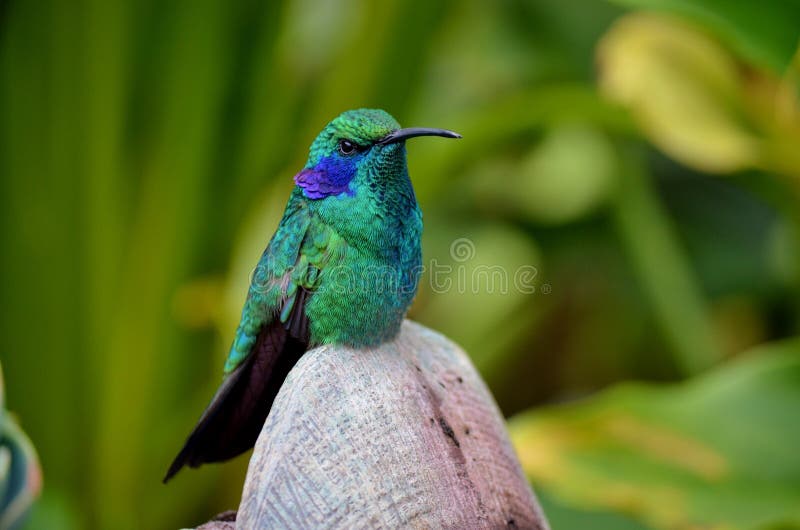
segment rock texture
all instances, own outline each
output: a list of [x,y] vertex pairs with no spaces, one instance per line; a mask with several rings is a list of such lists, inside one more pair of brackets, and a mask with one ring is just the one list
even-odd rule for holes
[[396,340],[374,349],[358,350],[326,346],[309,351],[287,377],[258,440],[250,463],[235,528],[347,529],[412,528],[494,529],[499,528],[548,529],[547,523],[524,476],[509,441],[502,416],[482,380],[462,350],[445,337],[407,320]]

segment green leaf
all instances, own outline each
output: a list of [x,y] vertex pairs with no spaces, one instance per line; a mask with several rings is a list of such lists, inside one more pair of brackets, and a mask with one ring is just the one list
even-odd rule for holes
[[763,3],[757,2],[733,2],[726,0],[613,0],[618,4],[630,7],[648,9],[673,13],[692,20],[709,29],[734,50],[748,60],[782,74],[790,63],[797,49],[799,33],[797,23],[800,18],[800,3],[792,1]]
[[796,420],[800,404],[800,341],[794,340],[758,349],[708,375],[683,384],[662,387],[640,384],[625,384],[582,402],[525,413],[511,420],[512,437],[525,470],[539,489],[578,508],[611,509],[634,516],[655,528],[690,528],[705,527],[739,529],[782,527],[793,528],[800,525],[800,426]]
[[636,149],[620,148],[621,169],[619,173],[620,183],[613,206],[613,220],[620,239],[643,291],[648,298],[655,318],[666,344],[670,347],[676,364],[685,375],[696,374],[714,365],[722,357],[715,343],[708,316],[707,304],[669,217],[658,196],[641,154]]
[[551,527],[557,529],[609,530],[652,530],[651,528],[623,515],[606,511],[590,510],[583,510],[566,505],[547,495],[537,491],[537,497]]

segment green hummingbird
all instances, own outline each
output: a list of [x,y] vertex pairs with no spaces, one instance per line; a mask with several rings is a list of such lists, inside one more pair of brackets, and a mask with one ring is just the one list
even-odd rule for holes
[[417,289],[421,268],[421,247],[422,215],[407,171],[405,140],[420,136],[461,137],[453,131],[428,128],[401,128],[397,121],[383,110],[361,109],[344,112],[328,124],[312,143],[305,167],[294,177],[295,185],[278,227],[255,269],[233,343],[225,364],[223,382],[167,472],[164,483],[185,465],[196,467],[204,463],[227,460],[253,447],[275,398],[287,374],[309,347],[331,343],[359,348],[376,346],[396,336]]

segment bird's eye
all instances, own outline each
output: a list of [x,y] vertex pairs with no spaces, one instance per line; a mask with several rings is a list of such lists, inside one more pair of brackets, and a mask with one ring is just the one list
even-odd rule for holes
[[341,154],[346,156],[351,155],[355,153],[357,149],[355,144],[348,140],[344,139],[339,142],[339,150]]

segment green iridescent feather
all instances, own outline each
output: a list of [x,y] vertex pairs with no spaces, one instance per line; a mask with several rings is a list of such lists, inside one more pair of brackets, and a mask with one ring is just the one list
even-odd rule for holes
[[290,196],[282,221],[256,267],[233,344],[225,364],[223,383],[166,475],[166,481],[184,465],[196,466],[206,462],[228,459],[252,446],[284,377],[307,348],[321,344],[340,344],[361,348],[376,345],[395,337],[415,294],[421,269],[421,247],[422,215],[416,201],[407,170],[405,140],[414,136],[431,135],[459,137],[454,133],[437,129],[404,129],[385,111],[364,109],[345,112],[328,124],[313,142],[305,168],[294,177],[297,185]]
[[[244,360],[255,343],[258,332],[265,322],[279,316],[284,322],[289,316],[278,312],[284,307],[293,305],[297,287],[305,287],[314,292],[305,308],[310,324],[312,344],[340,343],[358,347],[378,344],[396,335],[403,317],[416,291],[416,281],[421,265],[420,237],[422,228],[422,215],[417,205],[406,167],[404,144],[389,144],[371,160],[361,163],[351,183],[354,195],[333,196],[320,200],[307,199],[299,187],[293,192],[279,227],[257,266],[233,346],[224,368],[228,374]],[[385,112],[376,109],[346,112],[327,126],[311,147],[307,167],[313,167],[344,137],[363,144],[368,144],[399,128],[399,124]]]

